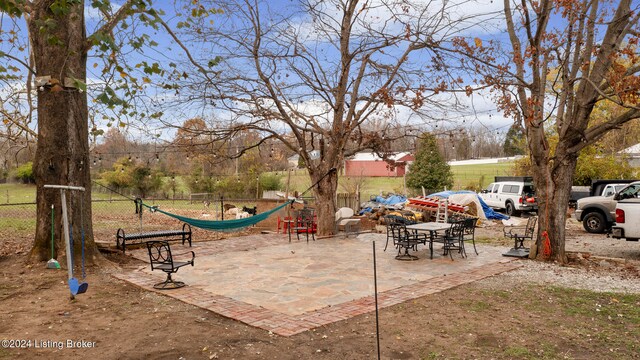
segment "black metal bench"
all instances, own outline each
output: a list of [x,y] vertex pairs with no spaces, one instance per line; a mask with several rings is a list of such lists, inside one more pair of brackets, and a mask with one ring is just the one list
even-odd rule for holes
[[190,225],[186,223],[184,223],[181,230],[152,231],[148,232],[126,234],[123,228],[117,229],[116,240],[116,247],[122,250],[124,254],[127,245],[132,245],[145,243],[147,240],[152,239],[160,238],[166,241],[182,241],[183,246],[187,241],[191,248],[192,242],[192,233]]
[[148,241],[146,244],[148,250],[151,268],[152,271],[156,269],[161,270],[167,274],[166,280],[160,283],[154,284],[154,289],[164,290],[181,288],[185,286],[184,282],[172,280],[171,273],[176,273],[181,267],[189,265],[194,266],[195,253],[192,251],[182,254],[176,254],[177,256],[190,254],[190,258],[183,257],[183,260],[176,260],[172,254],[168,241]]
[[508,252],[503,254],[504,256],[523,257],[529,257],[529,249],[524,246],[524,240],[534,240],[536,221],[537,223],[537,217],[533,216],[528,219],[526,226],[510,226],[502,228],[504,236],[513,240],[514,240],[514,247],[509,250]]

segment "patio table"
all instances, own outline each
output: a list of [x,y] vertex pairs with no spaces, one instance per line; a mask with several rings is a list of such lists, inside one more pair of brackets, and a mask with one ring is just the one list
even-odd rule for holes
[[426,223],[421,223],[406,225],[407,230],[408,229],[420,231],[428,231],[431,233],[436,233],[439,231],[447,230],[451,227],[451,223],[433,222],[424,222]]
[[433,242],[434,238],[437,234],[438,231],[443,231],[447,230],[451,228],[451,223],[435,222],[424,222],[426,223],[421,223],[406,225],[406,230],[415,230],[421,232],[429,232],[429,246],[432,259],[433,257]]

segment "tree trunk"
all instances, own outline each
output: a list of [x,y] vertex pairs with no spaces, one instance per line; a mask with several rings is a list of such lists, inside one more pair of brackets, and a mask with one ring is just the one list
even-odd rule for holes
[[330,235],[334,234],[335,228],[335,217],[336,207],[335,198],[338,182],[338,172],[327,166],[321,166],[310,173],[312,184],[319,182],[313,189],[315,198],[315,205],[318,217],[318,223],[317,234],[321,236]]
[[559,148],[556,151],[556,159],[550,164],[546,162],[533,162],[532,167],[534,180],[536,187],[536,195],[539,206],[538,215],[537,259],[556,261],[560,263],[566,263],[567,259],[565,253],[565,228],[567,212],[574,172],[577,160],[576,156],[567,156],[563,150]]
[[[44,189],[43,184],[58,185],[81,186],[85,188],[85,192],[71,191],[67,193],[68,216],[74,244],[75,263],[80,265],[81,245],[84,236],[86,261],[92,263],[101,258],[93,238],[91,210],[91,188],[89,160],[87,98],[85,93],[73,87],[63,87],[65,78],[74,78],[86,83],[86,65],[87,55],[84,16],[84,3],[67,5],[70,11],[66,14],[54,15],[49,8],[54,0],[34,2],[28,23],[29,33],[37,77],[50,76],[51,80],[48,85],[41,88],[37,91],[38,139],[34,167],[37,190],[36,198],[37,206],[36,233],[30,257],[33,261],[42,261],[51,258],[51,204],[55,206],[55,217],[54,232],[56,256],[66,262],[62,222],[60,190]],[[42,26],[43,22],[50,26]]]

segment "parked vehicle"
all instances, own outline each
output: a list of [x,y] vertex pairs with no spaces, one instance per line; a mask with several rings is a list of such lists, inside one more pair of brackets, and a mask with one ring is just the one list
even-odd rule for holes
[[479,194],[483,201],[490,207],[505,211],[507,215],[512,216],[518,215],[520,212],[537,211],[538,206],[534,197],[535,193],[533,182],[531,177],[496,177],[495,182],[491,184]]
[[640,186],[634,195],[627,194],[628,196],[632,196],[619,201],[616,206],[615,215],[615,224],[611,230],[611,236],[614,238],[624,238],[628,241],[638,241],[640,238]]
[[612,196],[623,188],[628,184],[637,180],[598,179],[597,180],[593,180],[591,186],[572,186],[569,204],[570,207],[575,208],[576,206],[577,200],[587,197],[596,196]]
[[640,188],[640,181],[636,181],[627,185],[612,196],[595,196],[583,198],[577,201],[576,210],[574,215],[577,220],[582,222],[585,230],[591,233],[604,233],[615,223],[615,211],[618,200],[631,196],[637,192]]

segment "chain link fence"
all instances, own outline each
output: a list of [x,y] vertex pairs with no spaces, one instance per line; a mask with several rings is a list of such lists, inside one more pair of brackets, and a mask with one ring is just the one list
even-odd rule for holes
[[[147,207],[143,208],[142,214],[136,212],[135,202],[123,196],[115,194],[109,199],[92,200],[92,220],[95,242],[111,246],[115,245],[115,236],[118,229],[122,228],[129,233],[144,231],[176,229],[181,229],[182,223],[178,220],[160,213],[153,213]],[[25,202],[23,203],[10,203],[0,204],[0,256],[17,253],[25,253],[31,248],[35,236],[36,222],[36,202]],[[212,201],[194,201],[188,198],[177,198],[175,199],[145,199],[144,203],[151,206],[158,206],[165,211],[186,217],[204,220],[218,220],[235,218],[235,215],[223,214],[225,204],[232,204],[241,209],[244,205],[252,209],[258,202],[254,199],[216,199]],[[224,237],[228,234],[192,228],[194,241],[218,240]],[[273,204],[259,204],[259,212],[267,210]]]

